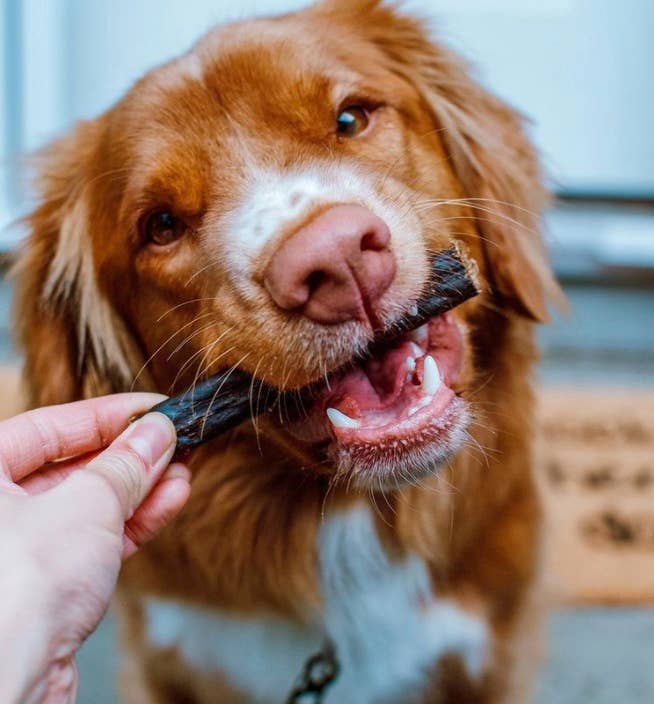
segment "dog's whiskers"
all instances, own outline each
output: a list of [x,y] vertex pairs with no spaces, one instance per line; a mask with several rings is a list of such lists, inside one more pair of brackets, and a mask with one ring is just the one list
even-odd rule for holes
[[248,352],[226,372],[221,384],[218,387],[212,396],[202,422],[200,432],[200,437],[203,437],[206,424],[210,414],[212,407],[225,384],[233,372],[246,360],[250,353]]
[[190,305],[194,303],[200,303],[208,301],[216,301],[215,297],[206,297],[202,298],[197,298],[186,300],[173,306],[168,309],[161,315],[157,318],[156,322],[159,323],[160,322],[171,313],[185,306]]
[[192,320],[171,334],[148,358],[143,364],[134,377],[130,386],[130,390],[134,389],[136,383],[146,368],[154,359],[173,339],[187,328],[197,322],[208,314],[206,314],[197,316]]
[[260,438],[259,424],[257,418],[259,413],[255,413],[254,400],[254,386],[256,382],[259,368],[263,362],[264,356],[262,355],[256,365],[252,374],[251,379],[248,397],[249,401],[250,413],[253,427],[255,432],[255,436],[258,452],[261,457],[263,455]]
[[[191,363],[200,355],[206,352],[209,347],[213,348],[217,344],[227,335],[232,332],[235,326],[231,326],[225,330],[215,339],[206,344],[191,355],[182,365],[177,372],[171,385],[171,389],[175,388],[178,380]],[[197,383],[198,375],[196,374],[194,381],[194,388]]]

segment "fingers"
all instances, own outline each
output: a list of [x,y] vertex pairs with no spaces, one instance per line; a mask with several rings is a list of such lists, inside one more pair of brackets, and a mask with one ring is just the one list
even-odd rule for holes
[[[174,463],[167,468],[159,481],[136,510],[131,518],[125,523],[123,541],[123,560],[137,551],[139,547],[152,538],[178,513],[186,502],[190,493],[190,473],[184,464]],[[43,471],[37,472],[26,478],[19,486],[12,483],[16,490],[33,495],[43,493],[56,486],[73,473],[87,470],[89,464],[100,453],[91,453],[70,461],[58,463]],[[79,493],[79,500],[83,500],[85,494]],[[90,495],[86,494],[86,500],[90,500]]]
[[72,473],[86,468],[89,462],[100,453],[95,451],[77,457],[70,460],[53,463],[38,471],[34,472],[17,484],[12,485],[31,495],[40,494],[56,486]]
[[3,494],[7,495],[9,494],[18,495],[22,496],[28,493],[24,488],[16,484],[12,481],[4,477],[0,471],[0,495]]
[[132,417],[147,410],[164,398],[160,394],[142,393],[127,393],[96,398],[78,402],[32,410],[0,423],[0,472],[7,479],[18,482],[37,469],[49,462],[101,449],[122,431]]
[[143,544],[149,540],[165,526],[179,512],[186,502],[190,492],[190,472],[184,465],[175,463],[169,466],[160,481],[136,511],[132,518],[127,521],[123,540],[123,559],[129,557]]
[[175,447],[176,436],[173,424],[167,417],[159,413],[149,413],[135,422],[126,430],[105,450],[96,456],[82,472],[74,474],[69,480],[73,480],[80,475],[86,475],[85,479],[95,476],[103,479],[110,487],[118,501],[123,521],[127,521],[156,484],[171,460]]

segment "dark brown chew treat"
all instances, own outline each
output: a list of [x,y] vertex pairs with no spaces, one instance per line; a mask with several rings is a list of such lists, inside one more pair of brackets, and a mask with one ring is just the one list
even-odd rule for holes
[[463,245],[455,245],[435,255],[432,260],[429,284],[426,290],[416,304],[417,311],[415,315],[407,314],[397,321],[388,329],[376,336],[369,349],[372,353],[377,347],[384,347],[408,331],[416,329],[431,319],[452,309],[480,293],[479,275],[476,262],[467,257]]
[[[171,419],[177,431],[177,455],[182,454],[232,428],[256,414],[270,411],[281,403],[284,408],[284,395],[292,393],[296,400],[299,392],[280,392],[259,382],[255,384],[250,374],[238,369],[233,369],[213,376],[181,394],[170,398],[150,410],[163,413]],[[479,293],[476,264],[466,257],[459,246],[455,245],[435,255],[432,262],[429,288],[417,303],[417,314],[405,316],[378,336],[371,345],[370,352],[387,345],[406,332],[417,328],[433,317],[449,311]],[[305,393],[311,394],[311,387]]]

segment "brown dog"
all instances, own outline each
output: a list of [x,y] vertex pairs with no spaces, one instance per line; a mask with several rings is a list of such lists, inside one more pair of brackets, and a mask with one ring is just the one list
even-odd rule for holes
[[126,668],[124,691],[128,702],[284,702],[309,656],[330,645],[341,667],[324,700],[335,704],[524,702],[533,640],[533,593],[539,558],[539,511],[531,472],[533,321],[547,320],[547,299],[558,294],[537,228],[546,197],[536,159],[518,115],[475,83],[457,57],[430,41],[419,23],[374,0],[330,0],[295,14],[222,27],[210,32],[188,54],[148,73],[115,107],[48,148],[42,160],[39,206],[28,220],[32,231],[19,261],[18,327],[33,405],[133,388],[179,391],[207,374],[235,365],[253,373],[252,404],[259,403],[257,379],[281,388],[299,387],[350,361],[374,335],[414,305],[427,278],[429,255],[461,240],[478,261],[486,293],[332,380],[301,421],[285,422],[284,412],[246,424],[195,454],[192,498],[178,520],[126,566],[123,582]]

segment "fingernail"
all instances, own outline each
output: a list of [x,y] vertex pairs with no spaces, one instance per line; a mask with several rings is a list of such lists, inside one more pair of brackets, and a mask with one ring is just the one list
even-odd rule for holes
[[146,414],[131,425],[126,432],[124,438],[125,444],[143,459],[148,465],[153,466],[174,446],[176,438],[174,427],[171,421],[163,414],[155,412]]

